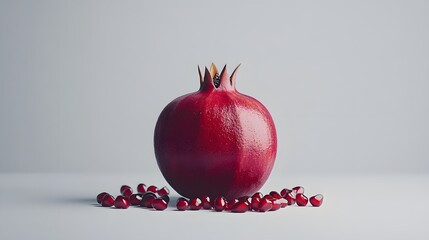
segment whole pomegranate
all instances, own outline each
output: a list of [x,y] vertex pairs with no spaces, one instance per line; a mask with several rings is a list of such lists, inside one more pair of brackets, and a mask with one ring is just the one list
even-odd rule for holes
[[225,66],[220,74],[213,63],[209,71],[206,66],[204,78],[198,66],[200,78],[200,90],[177,98],[168,104],[161,113],[156,124],[154,135],[154,141],[155,153],[158,165],[167,182],[180,194],[189,198],[205,196],[215,197],[222,196],[230,199],[253,194],[259,190],[268,178],[275,160],[277,148],[277,140],[275,127],[270,113],[258,100],[240,93],[235,89],[237,67],[229,78]]

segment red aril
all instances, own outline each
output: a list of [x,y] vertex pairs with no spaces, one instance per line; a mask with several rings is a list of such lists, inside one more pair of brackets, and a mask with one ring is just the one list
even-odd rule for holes
[[291,192],[292,192],[292,190],[285,188],[281,190],[280,195],[283,197],[287,196],[285,195],[287,194]]
[[206,196],[201,198],[202,204],[202,208],[208,210],[212,208],[211,201],[210,202],[210,197]]
[[257,192],[253,194],[252,197],[253,198],[257,197],[258,198],[263,198],[264,195],[260,192]]
[[238,199],[230,199],[232,200],[228,200],[226,203],[225,211],[226,210],[232,210],[232,208],[238,201],[239,203]]
[[217,197],[216,199],[215,197],[214,203],[214,207],[215,211],[219,211],[218,212],[225,210],[227,202],[227,200],[223,197]]
[[139,184],[138,184],[137,188],[137,192],[140,193],[145,193],[146,191],[146,185],[142,183],[141,183]]
[[138,193],[136,194],[132,194],[129,198],[130,205],[134,206],[141,205],[141,203],[143,195],[142,193]]
[[176,206],[179,211],[184,211],[189,209],[189,202],[184,198],[179,198],[177,201]]
[[323,202],[323,195],[321,194],[317,194],[317,195],[310,197],[310,202],[312,206],[317,207],[321,206]]
[[264,212],[269,211],[272,207],[272,201],[266,198],[262,198],[260,201],[260,203],[258,209],[260,212]]
[[117,196],[114,202],[114,206],[117,208],[122,209],[126,209],[130,206],[130,202],[129,202],[128,198],[121,195]]
[[131,187],[127,185],[123,185],[122,187],[121,185],[120,191],[123,196],[128,197],[132,195],[133,191]]
[[250,207],[251,205],[252,210],[257,211],[259,210],[259,206],[261,198],[257,197],[252,197],[251,203]]
[[279,199],[275,199],[273,200],[272,201],[272,208],[268,211],[275,211],[280,209],[281,207],[281,200]]
[[299,206],[306,206],[308,202],[308,198],[303,194],[299,193],[298,195],[297,193],[295,200],[296,200],[296,204]]
[[102,200],[101,203],[102,206],[105,207],[112,207],[114,205],[115,199],[112,195],[109,194],[105,194],[105,195]]
[[155,154],[159,168],[167,181],[179,194],[189,198],[204,196],[214,197],[223,196],[230,199],[251,194],[260,189],[267,179],[272,169],[276,155],[277,147],[277,138],[274,123],[269,112],[260,102],[253,98],[240,93],[235,88],[236,69],[229,78],[225,66],[220,74],[213,63],[210,71],[206,68],[204,78],[200,72],[200,89],[196,92],[185,95],[175,99],[164,108],[157,121],[154,134],[154,142]]
[[163,188],[157,190],[157,194],[160,196],[169,195],[170,192],[168,188],[164,186]]
[[102,200],[105,195],[109,193],[105,192],[101,192],[103,193],[98,194],[96,200],[97,198],[97,201],[100,205],[102,202]]
[[249,206],[247,202],[248,201],[240,201],[238,202],[232,206],[231,211],[237,213],[243,213],[249,210]]
[[295,191],[296,194],[303,194],[304,192],[304,187],[300,186],[297,186],[293,188],[292,191]]
[[276,199],[279,199],[283,197],[279,194],[279,193],[275,191],[271,191],[269,195]]
[[281,205],[281,208],[285,208],[288,204],[288,201],[286,199],[282,198],[280,199],[278,199]]
[[168,205],[168,204],[164,199],[160,198],[157,198],[152,201],[152,207],[156,210],[161,210],[161,211],[166,209]]
[[190,199],[189,203],[191,211],[192,210],[200,210],[202,206],[202,200],[201,202],[200,198],[193,198],[191,199]]
[[151,208],[152,208],[152,203],[155,198],[156,200],[156,195],[154,193],[150,192],[146,192],[143,196],[142,198],[141,205],[142,207]]
[[288,193],[284,196],[284,200],[285,198],[288,202],[288,205],[294,205],[296,202],[295,197],[296,199],[295,191],[294,193],[293,191]]
[[148,192],[157,193],[158,189],[156,186],[150,185],[152,186],[150,186],[145,190]]

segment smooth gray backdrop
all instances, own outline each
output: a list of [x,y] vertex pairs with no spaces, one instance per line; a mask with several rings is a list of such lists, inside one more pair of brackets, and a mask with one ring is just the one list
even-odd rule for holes
[[153,131],[158,114],[167,103],[178,96],[198,89],[197,65],[228,64],[229,73],[241,62],[237,86],[240,92],[256,97],[270,110],[277,126],[279,147],[274,172],[281,175],[290,172],[396,172],[429,173],[429,1],[163,1],[62,1],[0,0],[0,172],[158,172],[153,150]]

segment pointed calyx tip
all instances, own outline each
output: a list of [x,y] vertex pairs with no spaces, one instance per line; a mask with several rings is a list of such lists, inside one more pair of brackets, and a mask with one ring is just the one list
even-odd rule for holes
[[212,63],[210,67],[210,71],[206,66],[205,69],[204,76],[202,76],[199,66],[198,67],[199,75],[200,77],[201,89],[208,89],[231,90],[235,90],[235,77],[237,70],[240,66],[241,64],[238,65],[234,70],[231,76],[231,78],[228,74],[226,68],[226,63],[224,66],[221,72],[219,74],[219,71],[214,63]]

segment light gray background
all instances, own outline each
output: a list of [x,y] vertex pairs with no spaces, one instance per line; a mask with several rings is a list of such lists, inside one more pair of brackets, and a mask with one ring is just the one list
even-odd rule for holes
[[197,65],[209,65],[212,61],[219,65],[228,64],[230,73],[237,64],[243,63],[238,75],[238,91],[258,98],[270,111],[276,123],[279,143],[278,156],[274,170],[278,174],[309,172],[386,172],[429,173],[429,1],[120,1],[0,1],[0,172],[158,172],[152,142],[154,125],[162,108],[175,97],[198,89]]

